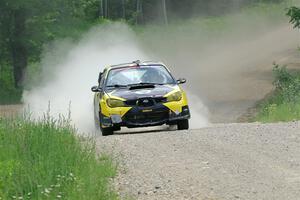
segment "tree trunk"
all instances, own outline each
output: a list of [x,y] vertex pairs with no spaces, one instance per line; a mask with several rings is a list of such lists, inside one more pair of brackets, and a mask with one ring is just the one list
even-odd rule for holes
[[143,1],[141,0],[139,6],[139,14],[140,20],[143,24],[144,22],[143,9]]
[[11,38],[12,38],[11,45],[11,51],[13,67],[15,86],[17,88],[22,88],[24,76],[27,65],[28,60],[27,55],[27,51],[24,39],[23,40],[25,33],[26,29],[25,24],[26,18],[26,14],[24,9],[17,9],[19,10],[14,10],[13,17],[14,18],[13,22],[13,26]]
[[140,3],[140,0],[137,0],[136,3],[136,24],[138,24],[139,12],[139,11],[140,5],[139,7]]
[[109,13],[110,15],[109,8],[109,0],[106,0],[106,13],[108,20],[109,18]]
[[136,24],[137,24],[142,21],[143,21],[143,8],[142,10],[143,5],[143,1],[141,0],[137,0],[136,3],[137,1],[136,8],[136,16],[137,14],[136,19]]
[[241,8],[241,4],[242,4],[241,0],[233,0],[232,3],[232,10],[235,11],[239,10]]
[[104,17],[107,18],[108,18],[108,0],[103,0],[104,2]]
[[166,0],[162,0],[162,4],[163,16],[165,25],[168,25],[167,8],[166,7]]
[[126,6],[125,8],[126,4],[125,0],[122,0],[122,18],[125,19],[126,19]]
[[104,11],[103,8],[104,10],[103,4],[103,0],[100,0],[99,5],[99,17],[102,18],[104,17]]

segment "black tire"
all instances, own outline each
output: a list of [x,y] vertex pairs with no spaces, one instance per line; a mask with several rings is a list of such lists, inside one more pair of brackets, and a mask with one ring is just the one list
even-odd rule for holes
[[103,136],[106,136],[113,135],[113,128],[112,127],[104,128],[103,128],[100,126],[101,131]]
[[189,128],[189,120],[187,119],[183,119],[185,120],[181,120],[177,122],[177,129],[180,130],[188,130]]
[[101,131],[103,136],[106,136],[113,135],[113,130],[114,132],[113,127],[111,127],[103,128],[102,125],[100,114],[99,112],[99,124],[98,122],[99,126],[99,127]]

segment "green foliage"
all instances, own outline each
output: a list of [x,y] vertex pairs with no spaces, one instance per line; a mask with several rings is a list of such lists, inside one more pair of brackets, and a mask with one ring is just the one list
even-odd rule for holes
[[31,60],[39,61],[40,54],[44,44],[54,39],[67,36],[72,37],[74,31],[77,32],[81,30],[84,25],[88,28],[88,24],[93,24],[98,19],[94,12],[91,11],[95,5],[96,0],[57,0],[51,1],[29,0],[25,1],[9,0],[4,0],[0,5],[1,9],[0,22],[0,27],[4,30],[10,30],[8,31],[3,31],[1,35],[8,40],[6,46],[11,46],[10,41],[15,41],[14,35],[11,34],[15,28],[13,23],[14,13],[19,12],[19,10],[24,10],[24,14],[23,17],[26,21],[24,33],[21,37],[21,39],[24,43],[27,49],[31,49],[28,53]]
[[99,23],[98,16],[95,9],[98,0],[56,0],[52,1],[28,0],[24,1],[14,0],[5,0],[0,2],[0,63],[1,67],[0,80],[0,104],[7,103],[16,103],[20,101],[20,95],[21,91],[24,86],[24,78],[26,68],[34,63],[38,63],[43,49],[46,44],[55,39],[67,37],[76,38],[80,37],[84,31],[88,29],[96,23]]
[[70,127],[67,121],[62,119],[58,121],[53,120],[47,117],[44,122],[35,122],[24,120],[14,120],[0,119],[0,199],[76,199],[80,200],[101,199],[117,199],[117,195],[109,188],[109,179],[116,175],[116,168],[109,157],[104,155],[99,157],[96,154],[95,145],[92,141],[78,137]]
[[0,104],[6,104],[17,103],[20,101],[22,92],[21,90],[15,88],[14,85],[14,81],[12,71],[10,66],[6,64],[2,65],[0,65]]
[[285,67],[281,67],[281,68],[277,65],[276,65],[273,70],[275,75],[274,87],[275,85],[277,92],[281,94],[282,96],[282,101],[285,102],[296,102],[299,100],[300,94],[300,76],[298,75],[293,75],[289,72],[287,70]]
[[275,90],[273,94],[264,102],[259,106],[260,110],[256,118],[257,121],[268,122],[287,121],[296,120],[300,119],[300,73],[295,73],[293,74],[284,67],[280,67],[276,65],[273,70],[275,78],[274,84]]
[[290,8],[289,7],[287,14],[287,16],[291,17],[290,18],[290,24],[291,22],[294,26],[294,28],[300,28],[300,8],[294,6]]
[[256,121],[265,122],[286,122],[290,121],[299,120],[300,118],[300,102],[296,103],[291,103],[275,104],[271,104],[265,105],[256,118]]

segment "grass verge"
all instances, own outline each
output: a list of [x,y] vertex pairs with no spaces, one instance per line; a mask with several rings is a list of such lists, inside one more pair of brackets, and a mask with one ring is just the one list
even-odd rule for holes
[[271,96],[269,97],[258,106],[258,113],[255,118],[255,121],[266,122],[277,122],[282,121],[284,122],[289,121],[300,120],[300,72],[292,72],[288,71],[285,67],[280,67],[276,65],[273,70],[275,78],[274,84],[275,90]]
[[24,120],[12,120],[0,118],[0,199],[78,199],[82,200],[86,199],[90,200],[95,199],[118,199],[116,193],[112,191],[109,185],[110,178],[115,176],[116,172],[116,167],[108,156],[97,156],[94,142],[81,139],[74,134],[74,130],[63,121],[46,120],[42,122],[35,122]]

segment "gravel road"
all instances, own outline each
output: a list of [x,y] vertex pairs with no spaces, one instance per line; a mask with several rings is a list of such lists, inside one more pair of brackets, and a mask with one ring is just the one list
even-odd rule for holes
[[263,124],[256,123],[252,124],[220,124],[198,130],[182,131],[160,131],[144,133],[114,135],[114,136],[97,138],[97,145],[100,152],[106,151],[113,154],[119,162],[119,174],[113,182],[123,198],[171,200],[194,199],[214,200],[221,199],[270,199],[287,200],[300,198],[300,121],[291,123]]
[[14,117],[21,113],[22,107],[22,105],[0,105],[0,117]]

